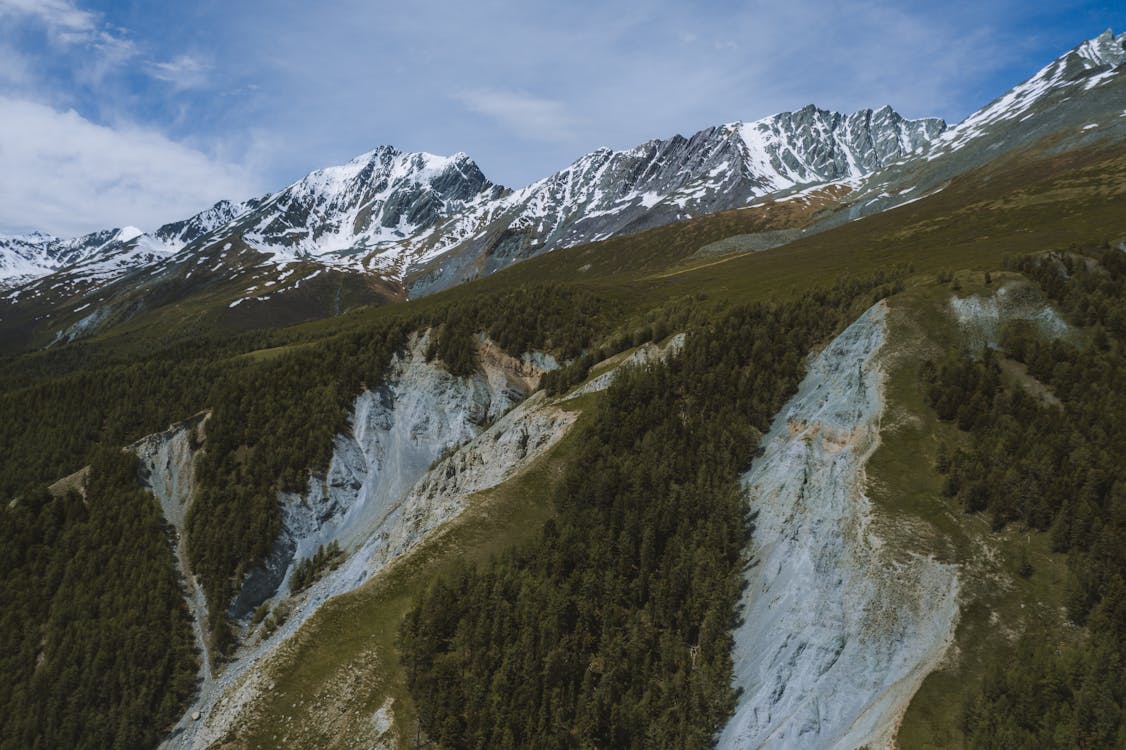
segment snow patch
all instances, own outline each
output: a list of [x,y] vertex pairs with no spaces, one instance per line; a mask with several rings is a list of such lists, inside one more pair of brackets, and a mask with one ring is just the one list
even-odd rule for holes
[[116,241],[124,243],[128,242],[144,234],[142,230],[133,226],[126,226],[118,231],[117,235],[115,238]]

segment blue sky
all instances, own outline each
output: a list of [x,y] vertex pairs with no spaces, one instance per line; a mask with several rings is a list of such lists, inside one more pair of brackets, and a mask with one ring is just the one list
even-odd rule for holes
[[65,236],[128,223],[147,229],[201,210],[220,198],[243,198],[282,187],[313,169],[345,161],[380,144],[444,154],[466,151],[496,183],[518,187],[553,172],[598,146],[622,147],[733,120],[750,120],[810,103],[843,111],[889,104],[906,116],[937,115],[956,122],[1075,45],[1109,27],[1126,31],[1126,0],[1098,2],[987,0],[923,3],[884,0],[752,2],[703,1],[497,2],[323,0],[319,2],[88,2],[84,0],[0,0],[0,233],[40,229]]

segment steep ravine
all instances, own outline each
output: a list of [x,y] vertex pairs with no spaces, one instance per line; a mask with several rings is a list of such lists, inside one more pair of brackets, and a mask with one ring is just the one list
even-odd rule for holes
[[949,645],[958,611],[957,568],[884,542],[870,527],[872,507],[864,492],[864,464],[878,444],[883,404],[878,353],[886,337],[886,309],[881,302],[867,311],[813,360],[798,392],[780,413],[762,444],[762,452],[744,478],[755,523],[740,627],[735,632],[735,685],[742,690],[736,712],[719,736],[718,748],[872,748],[892,746],[899,720],[923,678],[935,667]]
[[164,432],[148,435],[130,446],[139,459],[142,473],[150,489],[160,505],[165,519],[175,530],[176,539],[175,556],[177,571],[181,576],[185,595],[192,618],[196,644],[202,658],[201,675],[205,684],[212,679],[206,635],[207,629],[207,608],[203,590],[192,574],[184,531],[185,521],[195,485],[194,464],[208,414],[202,414],[172,426]]
[[[538,382],[542,356],[519,360],[506,356],[484,341],[480,348],[481,371],[468,378],[458,378],[425,359],[426,336],[416,336],[406,351],[394,357],[384,386],[361,393],[355,400],[349,431],[337,436],[328,470],[323,477],[313,477],[304,495],[282,495],[283,531],[267,563],[249,576],[232,611],[243,623],[260,601],[291,609],[285,621],[269,636],[246,623],[241,648],[214,680],[205,681],[195,704],[189,709],[166,744],[171,747],[205,747],[221,739],[264,686],[262,663],[331,597],[357,588],[391,561],[420,542],[432,530],[462,512],[467,496],[504,481],[556,443],[573,423],[575,415],[545,403],[542,393],[524,399]],[[335,540],[347,555],[343,563],[300,594],[290,597],[288,583],[297,562]]]

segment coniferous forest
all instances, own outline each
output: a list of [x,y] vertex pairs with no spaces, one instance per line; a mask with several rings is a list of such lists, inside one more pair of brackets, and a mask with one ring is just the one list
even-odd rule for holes
[[0,750],[350,750],[773,750],[1126,750],[1126,37],[1119,3],[871,3],[713,3],[707,8],[628,3],[147,3],[81,0],[0,1]]
[[[1061,648],[1035,633],[1025,634],[1016,659],[997,660],[979,694],[964,707],[964,728],[971,748],[1087,748],[1122,747],[1126,738],[1126,546],[1126,420],[1126,253],[1109,249],[1094,258],[1067,254],[1024,259],[1016,266],[1038,284],[1080,329],[1063,340],[1050,340],[1024,322],[1012,324],[1003,334],[1001,350],[955,351],[923,370],[927,398],[941,419],[952,421],[969,436],[969,447],[941,457],[938,469],[945,475],[944,493],[971,513],[986,513],[995,532],[1011,524],[1049,533],[1053,550],[1067,555],[1069,573],[1067,615],[1074,624],[1087,626],[1088,636],[1079,646]],[[1055,396],[1052,400],[1005,382],[998,361],[1004,356],[1017,361]],[[1030,577],[1037,571],[1025,560],[1019,574]]]
[[[225,611],[243,574],[267,552],[280,524],[277,491],[302,489],[311,472],[323,470],[356,393],[376,385],[414,331],[432,330],[427,356],[463,376],[475,370],[476,336],[484,334],[511,353],[541,348],[569,364],[543,378],[544,390],[558,395],[587,378],[592,365],[620,351],[685,330],[684,351],[666,362],[627,370],[598,403],[578,449],[554,493],[555,514],[532,544],[513,548],[486,564],[462,566],[420,594],[401,628],[399,643],[422,735],[442,747],[708,747],[734,704],[730,653],[746,545],[755,525],[737,486],[764,430],[800,381],[806,356],[874,301],[903,289],[893,277],[881,276],[808,294],[798,301],[729,307],[686,298],[641,317],[593,294],[535,286],[448,305],[304,344],[285,331],[254,333],[210,349],[208,342],[177,343],[155,358],[100,362],[91,372],[59,354],[8,372],[0,430],[12,436],[5,490],[21,499],[0,510],[0,553],[4,569],[0,656],[11,679],[3,685],[2,747],[150,747],[180,714],[196,687],[198,660],[160,509],[139,485],[136,460],[119,446],[179,418],[209,409],[198,491],[188,522],[189,549],[208,596],[218,654],[234,642]],[[1121,468],[1125,335],[1123,254],[1109,251],[1091,260],[1063,254],[1024,259],[1012,266],[1037,284],[1075,326],[1074,333],[1053,341],[1025,323],[1007,327],[998,350],[954,350],[922,370],[929,405],[968,439],[939,458],[945,495],[964,512],[985,514],[996,531],[1014,523],[1047,533],[1069,562],[1068,617],[1090,636],[1062,650],[1026,635],[1015,659],[999,660],[963,710],[963,729],[969,747],[1109,747],[1121,740],[1126,607]],[[85,494],[49,495],[42,484],[84,463],[91,466]],[[1055,399],[1012,385],[1000,370],[1001,357],[1020,363]],[[334,552],[301,565],[292,590],[298,592],[334,562]],[[21,429],[50,449],[40,455],[13,437]]]
[[135,455],[107,448],[94,451],[84,497],[73,491],[60,497],[38,494],[0,512],[0,636],[0,747],[13,750],[60,748],[151,748],[182,712],[186,700],[195,691],[198,663],[188,615],[170,553],[169,530],[152,495],[139,487]]
[[843,326],[858,299],[867,300],[877,282],[849,282],[790,304],[737,307],[689,332],[684,352],[666,363],[630,370],[613,384],[556,494],[557,519],[547,523],[536,541],[480,568],[467,567],[428,590],[402,624],[402,652],[423,732],[444,748],[706,747],[734,705],[730,632],[736,621],[744,548],[754,525],[737,482],[774,415],[800,382],[808,349]]

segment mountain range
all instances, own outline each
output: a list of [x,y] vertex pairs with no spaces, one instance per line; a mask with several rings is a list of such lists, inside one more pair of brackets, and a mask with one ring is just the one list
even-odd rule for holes
[[253,200],[226,202],[149,232],[125,226],[66,240],[39,234],[0,238],[0,533],[0,748],[652,747],[804,750],[1122,747],[1126,729],[1126,476],[1126,36],[1107,32],[1069,51],[959,123],[905,118],[889,107],[843,114],[813,107],[583,156],[564,170],[517,190],[493,183],[469,156],[407,153],[386,145]]
[[0,238],[0,323],[43,341],[68,340],[207,289],[218,290],[227,308],[277,301],[310,284],[336,283],[331,305],[319,302],[296,317],[338,313],[345,301],[399,300],[433,293],[554,249],[587,244],[717,212],[791,200],[810,208],[797,219],[748,242],[748,248],[761,249],[903,204],[940,189],[951,179],[1053,133],[1065,144],[1094,142],[1121,135],[1126,35],[1106,31],[1054,60],[1027,80],[952,127],[939,118],[905,119],[888,106],[843,114],[810,106],[751,122],[734,122],[617,151],[604,147],[581,157],[565,169],[517,190],[493,183],[467,154],[440,157],[382,146],[343,165],[318,170],[272,194],[237,202],[222,200],[203,212],[147,233],[133,227],[109,229],[66,240],[38,233]]

